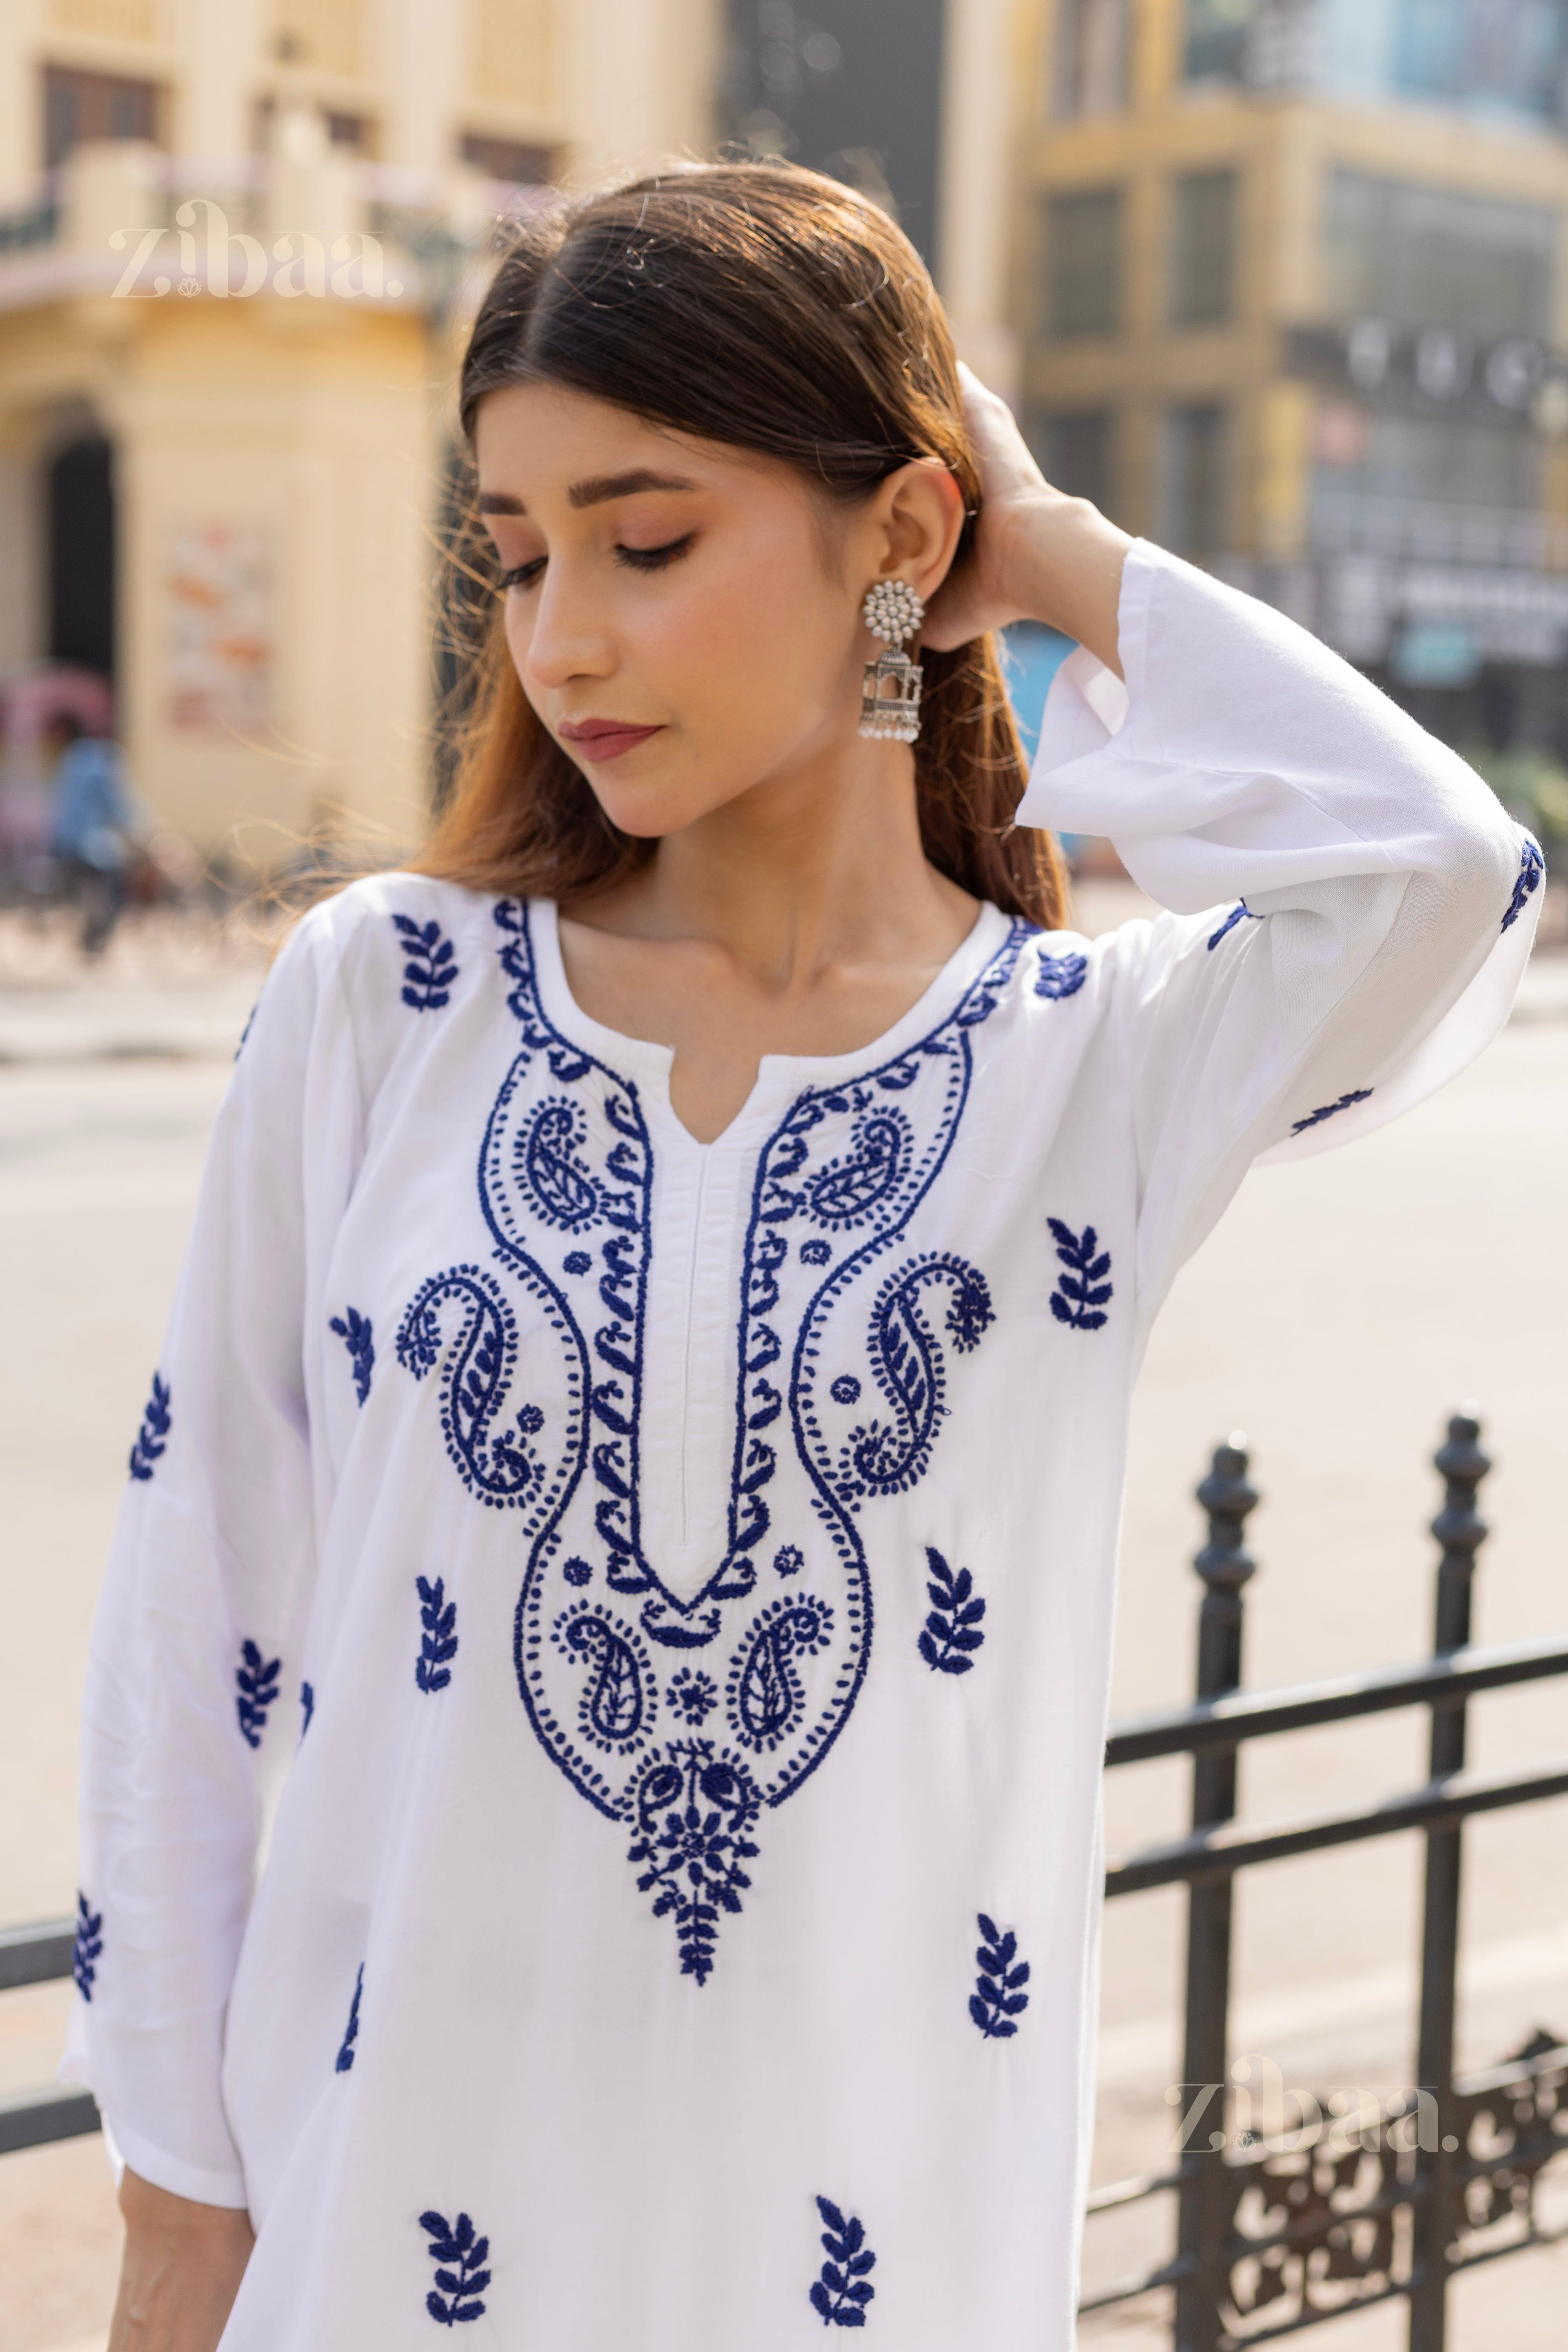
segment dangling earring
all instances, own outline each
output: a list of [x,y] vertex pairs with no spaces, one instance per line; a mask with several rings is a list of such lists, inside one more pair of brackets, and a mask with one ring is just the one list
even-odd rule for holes
[[922,669],[901,651],[903,639],[917,634],[924,616],[925,604],[916,591],[901,579],[887,578],[876,582],[868,592],[861,609],[867,628],[889,649],[864,667],[861,714],[858,728],[859,736],[914,742],[920,731]]

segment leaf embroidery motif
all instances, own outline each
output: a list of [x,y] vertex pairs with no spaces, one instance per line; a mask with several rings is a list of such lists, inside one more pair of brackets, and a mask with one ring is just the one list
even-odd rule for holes
[[247,1638],[241,1644],[241,1664],[237,1670],[237,1715],[240,1732],[253,1750],[259,1748],[269,1708],[278,1697],[281,1658],[264,1663],[261,1651],[254,1641]]
[[434,918],[422,926],[408,915],[394,912],[391,919],[400,934],[405,964],[402,1003],[417,1011],[439,1009],[448,1003],[450,988],[459,975],[453,945]]
[[374,1349],[371,1320],[351,1306],[346,1307],[344,1317],[331,1318],[329,1328],[344,1341],[350,1357],[358,1403],[363,1407],[368,1399],[374,1361]]
[[444,1578],[430,1580],[417,1575],[416,1582],[420,1603],[422,1635],[420,1654],[416,1664],[416,1682],[420,1692],[436,1693],[447,1686],[451,1681],[450,1662],[458,1653],[458,1642],[455,1632],[456,1602],[446,1601]]
[[1522,910],[1526,901],[1541,884],[1545,871],[1543,854],[1533,839],[1527,836],[1521,853],[1520,871],[1514,885],[1509,906],[1502,919],[1500,929],[1506,932]]
[[149,1401],[144,1410],[140,1430],[129,1454],[129,1475],[140,1482],[153,1479],[155,1464],[164,1452],[171,1422],[169,1385],[154,1371]]
[[858,2217],[847,2217],[833,2202],[819,2195],[815,2201],[826,2228],[820,2241],[828,2257],[809,2291],[810,2303],[826,2326],[864,2327],[867,2320],[867,2307],[876,2294],[868,2275],[876,2263],[876,2255],[865,2243],[865,2229]]
[[419,2225],[429,2240],[427,2253],[437,2264],[434,2286],[427,2294],[425,2305],[430,2316],[444,2326],[479,2320],[487,2309],[480,2296],[491,2281],[491,2271],[484,2266],[489,2258],[489,2237],[479,2236],[468,2214],[461,2211],[452,2225],[438,2212],[431,2209],[419,2216]]
[[1299,1134],[1320,1124],[1342,1111],[1370,1097],[1374,1089],[1368,1087],[1344,1093],[1334,1102],[1321,1106],[1306,1116],[1291,1124],[1291,1135]]
[[301,1680],[300,1696],[302,1714],[300,1732],[301,1739],[310,1727],[315,1707],[315,1696],[312,1684],[308,1680]]
[[334,2071],[341,2074],[352,2070],[355,2056],[354,2044],[358,2036],[363,1971],[363,1961],[359,1967],[344,2034],[336,2055]]
[[1089,968],[1087,957],[1080,953],[1055,956],[1049,955],[1041,950],[1035,982],[1035,993],[1039,997],[1056,1001],[1067,999],[1077,993],[1084,985]]
[[1003,1934],[985,1914],[977,1915],[977,1926],[984,1941],[975,1955],[979,1971],[975,1992],[970,1997],[969,2011],[973,2021],[986,2038],[1008,2038],[1017,2032],[1016,2020],[1028,2005],[1029,1997],[1022,1989],[1030,1979],[1030,1964],[1016,1959],[1016,1936],[1012,1929]]
[[927,1591],[932,1606],[918,1641],[921,1655],[932,1670],[952,1675],[968,1674],[975,1662],[972,1654],[983,1645],[985,1636],[978,1628],[988,1604],[974,1595],[972,1575],[966,1568],[953,1572],[940,1551],[931,1546],[925,1547],[930,1576]]
[[78,1891],[78,1911],[72,1960],[72,1977],[83,2000],[90,2003],[97,1963],[102,1949],[102,1914],[90,1910],[85,1895]]
[[653,1758],[633,1793],[639,1835],[628,1851],[628,1860],[647,1865],[637,1882],[639,1892],[659,1889],[651,1909],[654,1916],[674,1915],[682,1971],[704,1984],[713,1967],[721,1910],[739,1915],[742,1891],[752,1885],[741,1864],[760,1852],[747,1833],[757,1821],[762,1800],[743,1768],[714,1753],[711,1739],[695,1738],[672,1742],[663,1757]]
[[1059,1276],[1049,1303],[1057,1321],[1070,1328],[1091,1331],[1103,1327],[1109,1318],[1103,1309],[1113,1295],[1113,1286],[1107,1278],[1112,1266],[1110,1251],[1100,1251],[1096,1228],[1088,1224],[1079,1236],[1061,1220],[1051,1215],[1047,1222],[1057,1246],[1057,1255],[1068,1271]]

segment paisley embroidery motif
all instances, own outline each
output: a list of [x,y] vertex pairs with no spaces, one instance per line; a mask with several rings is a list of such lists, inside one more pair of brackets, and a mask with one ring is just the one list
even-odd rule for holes
[[[553,1029],[537,992],[528,910],[507,900],[494,908],[520,1047],[492,1108],[479,1153],[478,1189],[497,1270],[462,1265],[426,1280],[398,1329],[397,1360],[416,1380],[439,1372],[449,1454],[478,1499],[519,1508],[526,1551],[513,1648],[520,1691],[537,1738],[557,1768],[595,1809],[635,1832],[630,1855],[655,1916],[672,1920],[681,1970],[701,1985],[713,1969],[721,1920],[740,1911],[763,1807],[783,1803],[826,1756],[857,1700],[868,1653],[873,1609],[858,1510],[922,1475],[943,1418],[946,1363],[974,1346],[993,1318],[985,1278],[965,1261],[929,1255],[882,1266],[946,1161],[969,1095],[974,1028],[989,1017],[1033,932],[1020,923],[945,1020],[908,1051],[852,1078],[803,1091],[762,1148],[755,1167],[742,1267],[734,1437],[724,1536],[704,1584],[683,1597],[665,1585],[646,1551],[639,1507],[642,1391],[654,1155],[636,1084]],[[828,1396],[836,1380],[845,1399],[876,1382],[885,1405],[858,1436],[865,1463],[846,1479],[858,1406]],[[784,1512],[775,1498],[780,1444],[793,1444],[806,1478]],[[530,1330],[529,1406],[513,1401],[518,1333]]]

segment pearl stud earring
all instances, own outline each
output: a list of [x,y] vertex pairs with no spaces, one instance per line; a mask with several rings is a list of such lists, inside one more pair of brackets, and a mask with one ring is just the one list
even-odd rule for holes
[[876,581],[868,591],[861,610],[866,625],[888,648],[875,662],[865,665],[859,733],[862,737],[914,741],[920,731],[922,670],[901,651],[903,640],[917,634],[925,614],[923,600],[909,583],[895,577]]

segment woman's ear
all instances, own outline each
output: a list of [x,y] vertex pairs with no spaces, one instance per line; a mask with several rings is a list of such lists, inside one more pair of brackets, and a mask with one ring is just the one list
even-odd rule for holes
[[964,520],[963,496],[952,473],[935,459],[921,459],[909,463],[880,484],[877,500],[883,543],[883,558],[879,576],[896,574],[907,580],[925,603],[931,602],[945,578],[955,555]]

